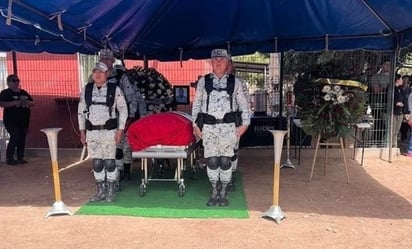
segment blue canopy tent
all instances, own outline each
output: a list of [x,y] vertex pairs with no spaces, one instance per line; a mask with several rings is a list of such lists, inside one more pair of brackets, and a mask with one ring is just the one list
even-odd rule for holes
[[171,61],[208,58],[211,49],[218,47],[229,49],[232,55],[240,55],[263,52],[346,50],[355,50],[359,49],[387,51],[393,52],[393,62],[399,49],[412,44],[412,0],[406,0],[235,0],[210,0],[206,1],[180,0],[57,0],[50,1],[38,0],[0,0],[0,51],[43,52],[68,54],[73,53],[96,54],[99,49],[107,47],[113,50],[119,59],[152,59]]
[[67,53],[80,52],[92,55],[105,46],[114,50],[120,58],[135,59],[184,60],[191,58],[199,59],[208,57],[211,49],[217,47],[228,47],[233,55],[251,54],[257,51],[264,52],[340,50],[351,50],[360,49],[393,51],[400,47],[405,47],[412,43],[412,1],[408,0],[274,0],[212,0],[204,1],[182,0],[60,0],[49,1],[29,0],[0,0],[0,51]]

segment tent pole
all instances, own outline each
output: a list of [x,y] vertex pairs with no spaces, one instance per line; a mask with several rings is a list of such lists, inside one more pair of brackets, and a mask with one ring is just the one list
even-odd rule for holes
[[393,116],[394,112],[394,96],[396,72],[396,63],[398,60],[398,56],[400,48],[400,38],[398,33],[395,34],[397,35],[393,38],[396,39],[396,43],[395,47],[391,56],[391,79],[392,81],[390,85],[388,93],[389,97],[388,99],[389,101],[388,106],[390,109],[389,113],[391,114],[389,121],[390,128],[388,132],[389,134],[388,138],[389,140],[388,160],[391,164],[392,162],[393,155],[392,151],[393,141],[392,142],[393,130],[394,120]]
[[148,67],[148,60],[146,56],[143,57],[143,64],[144,62],[143,66],[144,64],[144,69],[147,69]]
[[12,52],[12,56],[13,70],[13,74],[16,75],[18,74],[17,63],[17,58],[16,51],[13,50]]
[[278,129],[280,129],[282,121],[281,120],[283,112],[283,84],[284,58],[284,54],[282,51],[280,54],[280,60],[279,83],[279,120]]

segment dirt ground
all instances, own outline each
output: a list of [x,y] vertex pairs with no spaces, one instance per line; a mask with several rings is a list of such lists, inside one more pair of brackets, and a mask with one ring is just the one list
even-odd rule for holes
[[[401,156],[394,156],[392,163],[380,158],[378,151],[366,151],[364,166],[359,165],[359,156],[352,160],[352,149],[346,150],[351,183],[347,184],[342,161],[338,150],[332,150],[328,157],[329,163],[323,176],[322,152],[318,161],[312,181],[308,182],[314,149],[302,149],[301,162],[298,166],[293,149],[290,156],[297,169],[281,168],[280,199],[280,206],[286,217],[279,225],[272,220],[261,218],[262,213],[272,205],[273,187],[273,148],[242,148],[239,167],[244,177],[244,183],[250,217],[246,219],[174,219],[104,216],[94,216],[68,215],[45,217],[54,200],[53,180],[49,150],[31,150],[27,158],[29,164],[17,166],[0,165],[0,248],[208,248],[395,248],[412,248],[412,158]],[[62,200],[73,213],[86,202],[95,189],[90,168],[90,160],[60,172]],[[81,152],[77,150],[59,150],[59,168],[64,168],[79,160]],[[137,170],[137,162],[132,169]]]

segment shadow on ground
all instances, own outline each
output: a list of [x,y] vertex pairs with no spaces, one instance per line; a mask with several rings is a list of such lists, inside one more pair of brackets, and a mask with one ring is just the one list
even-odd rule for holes
[[[411,179],[412,169],[407,165],[409,158],[396,157],[392,164],[369,156],[365,157],[364,167],[360,167],[358,160],[351,160],[351,150],[346,151],[351,183],[347,184],[342,161],[338,150],[331,150],[329,157],[326,175],[323,175],[323,153],[320,153],[312,181],[308,182],[314,149],[304,149],[302,153],[300,166],[295,159],[291,158],[297,169],[281,168],[280,197],[280,206],[285,213],[290,212],[357,217],[367,217],[389,219],[412,219],[411,192],[412,186]],[[48,150],[37,150],[28,154],[29,164],[17,166],[0,165],[0,206],[42,206],[47,207],[52,205],[54,201],[53,177],[51,167],[50,155]],[[265,211],[272,205],[273,187],[273,148],[243,148],[240,153],[239,170],[243,173],[244,185],[249,211]],[[76,207],[83,205],[94,192],[95,187],[89,160],[61,172],[60,177],[62,198],[67,206]],[[58,158],[59,167],[64,168],[80,160],[81,150],[60,150]],[[140,198],[138,194],[138,184],[136,181],[136,198]],[[139,170],[139,165],[136,161],[133,170]],[[171,183],[171,187],[175,188],[176,184]],[[282,161],[286,159],[283,155]]]

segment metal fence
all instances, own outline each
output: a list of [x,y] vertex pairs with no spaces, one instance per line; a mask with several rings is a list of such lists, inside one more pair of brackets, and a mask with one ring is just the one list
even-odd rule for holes
[[[6,85],[5,79],[8,74],[18,71],[22,87],[32,94],[37,104],[33,107],[31,125],[27,142],[27,147],[47,147],[47,141],[39,129],[49,127],[63,127],[59,143],[63,147],[72,148],[81,146],[77,129],[77,99],[81,88],[85,83],[96,60],[96,56],[85,56],[77,54],[67,55],[57,55],[44,53],[38,54],[17,53],[16,69],[13,64],[11,53],[0,52],[0,88],[3,89]],[[253,68],[261,73],[264,84],[257,86],[249,85],[252,96],[257,91],[263,91],[265,96],[263,105],[266,104],[267,115],[273,117],[279,115],[286,116],[293,111],[293,94],[294,82],[297,75],[308,70],[313,64],[336,60],[344,63],[352,71],[348,72],[370,86],[370,79],[379,72],[381,63],[385,58],[390,57],[390,53],[382,52],[352,51],[351,52],[303,53],[289,52],[284,54],[283,61],[283,72],[281,72],[279,54],[270,55],[268,61]],[[393,82],[388,82],[389,86],[385,91],[379,92],[368,91],[368,101],[373,117],[373,126],[368,132],[367,146],[385,147],[389,145],[390,130],[391,124]],[[191,60],[180,62],[171,62],[149,61],[148,66],[154,68],[165,76],[172,85],[189,85],[197,80],[199,75],[203,75],[212,71],[208,60]],[[144,65],[143,61],[126,61],[126,68]],[[191,104],[178,106],[178,110],[190,113]],[[247,69],[247,60],[236,60]],[[190,87],[190,102],[194,96],[194,88]],[[391,67],[391,78],[396,67]],[[244,77],[245,69],[238,76]]]
[[339,65],[339,72],[333,72],[336,68],[317,67],[328,71],[319,73],[319,75],[327,75],[325,77],[333,78],[342,77],[345,79],[354,79],[368,85],[367,98],[367,106],[365,106],[365,115],[368,109],[371,110],[373,124],[371,128],[366,131],[368,135],[364,146],[371,147],[386,147],[390,145],[391,129],[391,120],[393,96],[394,77],[395,67],[391,66],[389,74],[385,79],[387,87],[383,88],[379,91],[373,89],[372,84],[373,78],[382,74],[382,63],[389,58],[391,58],[391,54],[384,52],[353,51],[345,52],[294,53],[286,53],[285,58],[285,67],[283,78],[285,82],[283,89],[284,102],[288,103],[287,94],[294,85],[293,79],[296,79],[298,75],[308,72],[318,65],[332,64]]

